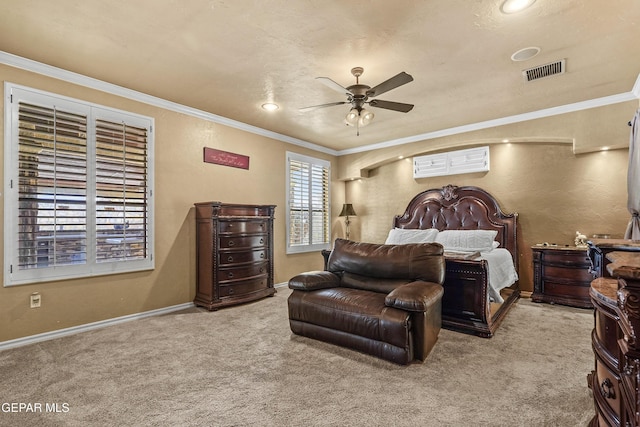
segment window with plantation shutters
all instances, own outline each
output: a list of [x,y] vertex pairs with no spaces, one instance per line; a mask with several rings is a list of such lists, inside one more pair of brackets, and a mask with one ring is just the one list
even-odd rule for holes
[[329,201],[330,163],[323,160],[288,152],[287,159],[287,252],[291,253],[322,250],[329,248],[330,238],[330,212]]
[[147,201],[147,141],[148,137],[146,129],[128,125],[123,122],[117,123],[96,119],[96,262],[111,262],[114,257],[127,259],[143,259],[147,256],[148,246],[146,231],[148,210]]
[[151,165],[152,119],[6,83],[4,92],[10,94],[5,100],[5,123],[9,130],[5,134],[5,286],[141,270],[153,268],[152,246],[152,170]]

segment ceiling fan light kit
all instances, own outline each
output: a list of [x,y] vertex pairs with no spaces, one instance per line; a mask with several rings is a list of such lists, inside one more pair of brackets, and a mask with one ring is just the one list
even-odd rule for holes
[[347,96],[347,101],[342,101],[301,108],[300,111],[306,111],[338,105],[350,104],[351,108],[345,117],[344,122],[350,126],[354,126],[358,129],[357,134],[359,136],[359,127],[368,126],[376,115],[363,107],[367,104],[372,107],[381,108],[404,113],[410,112],[415,105],[374,99],[370,99],[410,82],[413,81],[413,77],[404,71],[372,88],[370,86],[359,83],[359,78],[364,71],[362,67],[353,67],[351,73],[356,79],[356,84],[349,86],[345,88],[328,77],[317,77],[316,79],[330,88]]
[[375,115],[371,112],[363,108],[359,110],[356,108],[352,108],[347,114],[345,118],[345,123],[350,126],[354,126],[363,127],[368,125],[373,119]]

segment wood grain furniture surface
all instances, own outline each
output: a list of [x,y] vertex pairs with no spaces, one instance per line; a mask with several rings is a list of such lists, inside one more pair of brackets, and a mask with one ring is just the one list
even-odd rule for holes
[[594,278],[590,270],[591,265],[586,249],[573,246],[536,246],[532,246],[534,281],[534,291],[531,297],[532,301],[566,305],[583,308],[591,308],[592,304],[589,291],[591,282]]
[[595,415],[590,424],[592,426],[628,426],[632,427],[640,425],[640,343],[638,333],[640,326],[640,253],[613,251],[607,254],[607,271],[610,277],[599,277],[591,283],[590,293],[594,307],[594,328],[592,334],[592,345],[595,357],[595,368],[588,376],[588,383],[593,393]]
[[[506,214],[502,211],[496,199],[486,191],[477,187],[448,185],[442,188],[427,190],[416,195],[410,202],[402,215],[393,218],[393,227],[408,229],[425,229],[434,228],[440,231],[449,230],[495,230],[497,234],[495,240],[499,242],[501,248],[506,248],[511,253],[516,271],[518,271],[517,213]],[[484,337],[491,337],[511,307],[520,295],[518,281],[504,291],[504,302],[498,305],[490,302],[487,264],[486,260],[458,259],[447,257],[442,308],[442,327]]]
[[196,296],[193,303],[213,311],[228,306],[256,300],[268,296],[272,296],[275,292],[273,280],[273,225],[275,205],[252,205],[230,204],[218,202],[195,203],[196,216],[197,272]]
[[636,252],[640,253],[640,241],[635,241],[627,239],[592,239],[587,242],[588,246],[588,254],[591,264],[591,270],[595,277],[611,277],[606,267],[611,261],[607,258],[607,254],[614,251],[619,252]]

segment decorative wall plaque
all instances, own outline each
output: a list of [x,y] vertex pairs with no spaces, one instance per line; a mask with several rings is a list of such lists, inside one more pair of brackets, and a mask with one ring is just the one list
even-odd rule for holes
[[203,156],[203,162],[210,163],[244,169],[249,169],[249,156],[242,155],[225,151],[204,147]]

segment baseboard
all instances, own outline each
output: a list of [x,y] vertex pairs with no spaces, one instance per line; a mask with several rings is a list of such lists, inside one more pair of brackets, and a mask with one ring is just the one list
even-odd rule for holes
[[274,283],[274,288],[286,287],[288,286],[288,282],[283,282],[275,284]]
[[523,298],[531,298],[532,294],[532,292],[530,291],[521,291],[520,296]]
[[67,328],[34,335],[7,341],[0,342],[0,351],[32,344],[88,331],[122,323],[165,314],[190,308],[195,305],[191,302],[129,315],[119,317]]

